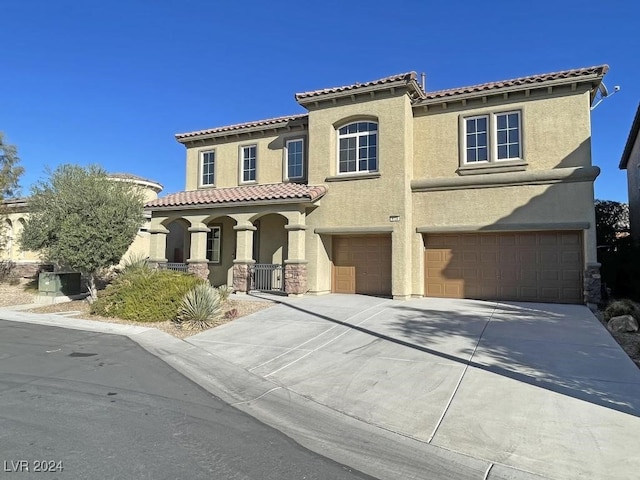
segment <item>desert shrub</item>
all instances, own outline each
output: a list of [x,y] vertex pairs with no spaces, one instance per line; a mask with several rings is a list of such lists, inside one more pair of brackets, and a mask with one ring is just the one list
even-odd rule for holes
[[221,298],[222,302],[223,302],[227,301],[230,295],[233,291],[233,288],[227,285],[222,285],[216,288]]
[[15,263],[10,260],[0,260],[0,283],[9,280],[12,276],[13,271],[15,267]]
[[636,320],[640,321],[640,306],[636,303],[628,299],[623,299],[611,302],[606,308],[603,315],[606,321],[614,317],[624,315],[630,315],[636,319]]
[[175,320],[177,324],[183,328],[190,330],[200,330],[211,327],[216,320],[221,316],[223,301],[218,289],[214,288],[207,284],[203,283],[196,286],[184,296],[183,300]]
[[190,274],[166,270],[146,269],[134,269],[119,276],[104,291],[100,292],[98,298],[91,306],[91,313],[103,316],[143,322],[172,320],[176,317],[184,295],[197,285],[202,284],[203,280]]

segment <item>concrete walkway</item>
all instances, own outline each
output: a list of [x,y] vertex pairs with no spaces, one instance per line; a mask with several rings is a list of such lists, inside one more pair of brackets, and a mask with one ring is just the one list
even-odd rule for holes
[[189,338],[188,342],[306,399],[369,424],[426,444],[487,461],[490,470],[510,467],[552,478],[636,478],[640,467],[637,440],[640,429],[640,372],[587,308],[582,306],[438,299],[422,299],[403,302],[365,296],[331,295],[293,299],[275,297],[279,305]]

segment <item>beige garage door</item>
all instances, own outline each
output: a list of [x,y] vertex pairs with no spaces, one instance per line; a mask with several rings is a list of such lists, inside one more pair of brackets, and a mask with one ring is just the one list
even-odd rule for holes
[[489,299],[567,303],[582,303],[582,244],[580,232],[522,232],[518,233],[440,234],[425,235],[425,295],[437,297]]
[[332,255],[333,259],[333,286],[332,290],[336,293],[353,293],[375,295],[391,295],[391,235],[382,236],[364,235],[362,236],[337,236],[333,237]]

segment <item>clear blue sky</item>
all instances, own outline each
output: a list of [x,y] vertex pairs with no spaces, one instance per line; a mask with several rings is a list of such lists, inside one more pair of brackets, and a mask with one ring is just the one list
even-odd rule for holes
[[272,0],[221,1],[205,0],[3,0],[0,9],[0,127],[8,142],[16,145],[26,172],[21,182],[26,195],[31,184],[44,176],[44,166],[54,167],[62,163],[99,164],[111,172],[127,172],[155,180],[166,186],[163,195],[184,189],[184,147],[176,142],[173,134],[252,120],[303,112],[292,96],[297,92],[366,81],[408,71],[426,72],[428,91],[606,63],[612,67],[604,81],[611,91],[616,84],[623,89],[592,112],[593,162],[603,170],[595,185],[597,198],[627,201],[626,180],[618,165],[640,96],[640,2],[629,0],[598,1],[586,0],[492,1],[488,2],[404,0],[357,2],[326,0],[319,2]]

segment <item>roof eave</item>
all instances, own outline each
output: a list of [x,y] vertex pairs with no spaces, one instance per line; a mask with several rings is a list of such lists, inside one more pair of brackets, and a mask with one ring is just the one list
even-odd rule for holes
[[248,201],[234,201],[209,203],[193,204],[178,206],[179,205],[159,206],[153,206],[145,205],[145,209],[152,211],[150,212],[161,211],[192,210],[218,208],[245,206],[272,205],[277,204],[311,204],[316,202],[325,195],[323,193],[314,198],[308,197],[298,198],[262,200]]
[[603,69],[602,73],[593,74],[567,78],[557,79],[519,85],[514,85],[503,87],[497,87],[486,90],[474,92],[466,92],[439,97],[433,99],[425,98],[414,103],[414,107],[418,107],[445,103],[453,101],[458,101],[504,94],[535,89],[545,88],[575,84],[592,83],[589,90],[594,91],[601,82],[607,70]]
[[396,89],[400,88],[409,90],[413,90],[417,93],[422,91],[414,79],[407,80],[403,78],[397,80],[386,82],[382,84],[364,86],[360,86],[337,92],[330,92],[313,94],[308,96],[305,94],[295,94],[296,102],[305,108],[316,103],[331,101],[354,96],[359,96],[378,92],[388,90]]
[[619,165],[619,169],[626,170],[630,158],[633,147],[637,140],[640,133],[640,103],[639,103],[625,146]]
[[[176,134],[175,136],[177,143],[185,144],[194,141],[198,141],[210,139],[221,138],[243,134],[252,133],[264,131],[284,129],[293,126],[289,124],[293,121],[289,120],[268,125],[248,127],[244,127],[235,129],[209,133],[195,134]],[[305,127],[309,124],[306,120],[294,125]]]

